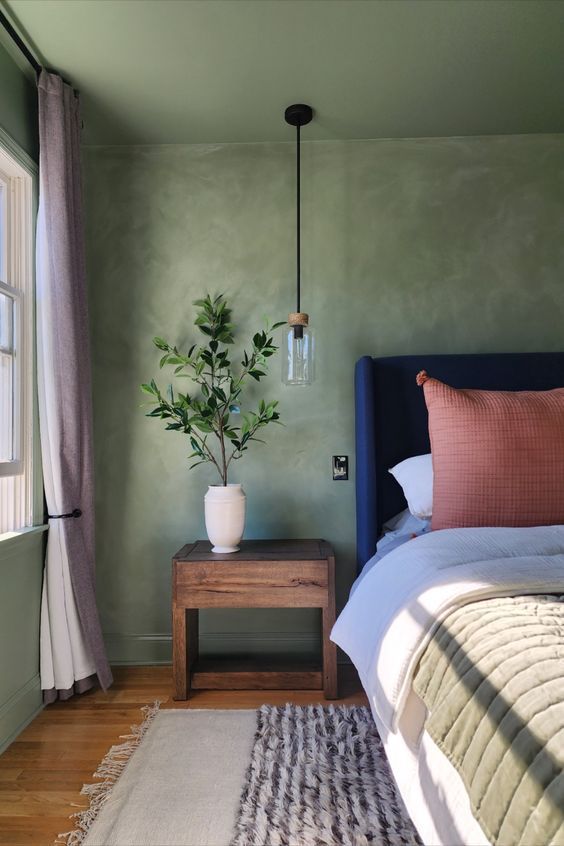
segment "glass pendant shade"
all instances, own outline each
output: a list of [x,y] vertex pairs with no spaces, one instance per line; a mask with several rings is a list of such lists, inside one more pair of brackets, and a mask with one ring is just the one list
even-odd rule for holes
[[306,386],[311,384],[314,379],[314,337],[312,329],[307,325],[294,325],[290,323],[284,331],[284,341],[282,345],[282,380],[286,385]]

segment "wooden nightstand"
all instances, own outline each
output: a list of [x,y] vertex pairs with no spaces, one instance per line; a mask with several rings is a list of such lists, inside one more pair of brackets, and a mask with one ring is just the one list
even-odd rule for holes
[[[328,638],[335,619],[335,562],[332,547],[324,540],[244,540],[238,553],[214,554],[208,541],[199,541],[185,546],[173,557],[173,672],[176,700],[186,700],[192,689],[323,689],[326,699],[337,698],[337,677],[336,646]],[[254,663],[207,661],[198,659],[198,609],[221,608],[293,608],[297,607],[322,609],[322,662],[308,667],[276,666],[271,665],[261,668]]]

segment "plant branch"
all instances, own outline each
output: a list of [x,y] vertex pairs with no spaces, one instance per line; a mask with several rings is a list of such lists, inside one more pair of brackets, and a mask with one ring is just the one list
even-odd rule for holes
[[[222,294],[213,299],[209,296],[194,302],[199,309],[194,323],[206,337],[208,343],[199,346],[195,343],[186,355],[160,337],[154,339],[155,346],[163,352],[159,366],[172,365],[176,377],[189,379],[199,389],[196,396],[179,393],[176,399],[171,384],[168,388],[169,402],[161,393],[154,380],[142,386],[143,391],[151,396],[156,408],[147,415],[169,421],[166,428],[182,431],[190,437],[195,456],[214,465],[219,473],[223,485],[227,485],[228,469],[232,461],[239,459],[248,448],[249,442],[259,440],[255,436],[258,429],[279,419],[275,401],[267,405],[261,400],[257,414],[251,413],[243,416],[243,422],[239,428],[230,425],[230,412],[239,410],[239,397],[248,376],[259,382],[268,369],[268,358],[278,350],[270,334],[280,323],[253,335],[250,354],[244,350],[239,373],[234,373],[229,356],[229,347],[233,342],[233,327],[230,321],[231,313]],[[219,458],[214,455],[207,442],[210,433],[218,440]],[[226,446],[227,439],[234,446],[229,456]]]

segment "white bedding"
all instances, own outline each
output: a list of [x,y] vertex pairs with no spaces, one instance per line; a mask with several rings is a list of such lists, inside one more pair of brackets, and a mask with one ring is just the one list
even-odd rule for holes
[[[564,590],[564,526],[531,528],[486,528],[442,530],[418,537],[392,551],[367,572],[336,622],[331,637],[349,656],[355,665],[368,698],[403,797],[416,825],[420,828],[421,809],[413,806],[421,801],[421,783],[413,785],[413,777],[421,780],[424,767],[443,768],[442,777],[434,780],[442,786],[445,777],[448,796],[427,796],[428,811],[440,830],[445,806],[461,801],[452,797],[458,775],[438,750],[439,758],[430,746],[436,749],[424,731],[425,708],[405,707],[414,701],[411,684],[417,662],[439,623],[453,610],[478,598]],[[441,757],[451,769],[451,777],[440,762]],[[437,843],[453,844],[441,838]],[[430,786],[435,773],[430,771]]]
[[397,784],[406,806],[425,846],[491,846],[488,839],[473,815],[465,786],[458,772],[428,734],[422,728],[427,714],[425,706],[413,690],[407,699],[396,733],[389,732],[374,713],[374,718],[380,735],[383,740],[387,756]]

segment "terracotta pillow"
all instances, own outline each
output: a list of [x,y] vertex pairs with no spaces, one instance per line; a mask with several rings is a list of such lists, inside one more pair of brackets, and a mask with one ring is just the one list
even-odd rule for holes
[[564,524],[564,388],[538,392],[530,391],[514,392],[456,389],[428,376],[424,370],[417,375],[417,384],[422,385],[429,414],[429,427],[434,473],[432,529],[485,526],[530,526]]

